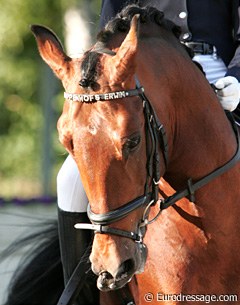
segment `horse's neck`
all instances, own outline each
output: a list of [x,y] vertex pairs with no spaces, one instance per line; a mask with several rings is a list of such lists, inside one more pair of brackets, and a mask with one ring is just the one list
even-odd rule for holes
[[[191,61],[187,59],[170,48],[164,50],[164,43],[160,42],[157,49],[140,54],[140,57],[145,55],[145,62],[141,57],[141,63],[139,71],[140,79],[145,88],[146,94],[152,103],[160,119],[166,128],[169,146],[169,162],[166,172],[166,178],[173,187],[178,190],[186,188],[188,179],[191,178],[196,181],[208,174],[231,159],[235,152],[237,147],[235,137],[230,124],[215,95],[207,82]],[[240,208],[237,202],[239,201],[237,188],[231,187],[226,187],[226,185],[235,185],[240,183],[237,165],[235,168],[196,192],[196,204],[205,212],[207,221],[211,218],[211,224],[216,220],[215,229],[218,222],[222,220],[222,213],[237,213]],[[154,77],[149,75],[152,69]],[[226,204],[229,206],[226,212]]]
[[171,159],[166,175],[171,183],[175,188],[182,188],[186,182],[190,177],[194,180],[198,180],[229,161],[233,156],[237,148],[235,136],[230,123],[227,118],[214,93],[205,81],[201,77],[193,83],[189,81],[180,85],[184,88],[179,93],[178,101],[173,101],[175,108],[173,111],[174,115],[174,121],[170,123],[174,125],[171,128],[174,133],[169,135],[174,139],[170,144],[172,148],[171,151]]
[[[183,188],[182,181],[185,185],[186,178],[192,177],[195,181],[227,162],[232,157],[236,150],[236,140],[230,124],[215,94],[204,77],[195,65],[191,61],[172,49],[165,47],[161,49],[161,42],[158,47],[144,54],[145,63],[142,56],[139,69],[146,94],[152,103],[161,121],[164,125],[167,131],[170,153],[170,161],[167,170],[167,175],[171,183],[176,188]],[[150,71],[153,71],[153,76],[150,77]]]
[[[149,253],[149,257],[144,275],[138,275],[139,287],[145,283],[157,283],[158,287],[151,287],[151,291],[158,291],[179,293],[184,292],[192,293],[202,291],[209,293],[224,291],[227,286],[233,289],[239,286],[240,261],[238,255],[240,248],[239,232],[240,226],[238,219],[239,212],[239,165],[233,169],[196,192],[196,204],[189,202],[185,199],[178,201],[175,207],[171,207],[163,212],[156,224],[148,227],[146,238]],[[166,129],[169,147],[169,163],[166,170],[166,177],[171,185],[178,190],[186,187],[188,178],[198,180],[231,159],[237,148],[235,137],[230,124],[215,95],[204,78],[194,65],[184,55],[178,54],[171,49],[165,48],[164,42],[154,39],[156,46],[150,50],[152,44],[143,42],[142,47],[148,49],[139,53],[139,64],[137,74],[145,89],[145,93],[153,105],[159,118]],[[211,285],[205,285],[204,279],[211,281]],[[151,270],[158,270],[161,265],[161,272],[155,273]],[[218,280],[223,277],[227,284]],[[235,270],[231,275],[233,261]],[[145,287],[144,294],[148,291],[149,287]],[[152,211],[155,216],[156,211]]]

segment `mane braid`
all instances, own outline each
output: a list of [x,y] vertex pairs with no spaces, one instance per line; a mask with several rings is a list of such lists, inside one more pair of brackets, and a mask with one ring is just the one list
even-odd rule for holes
[[119,32],[123,32],[125,33],[129,31],[132,18],[136,14],[140,14],[140,22],[143,23],[153,22],[163,27],[169,31],[173,32],[173,33],[178,39],[181,33],[181,28],[168,19],[164,18],[164,13],[151,6],[141,7],[137,5],[133,4],[134,5],[129,5],[124,8],[121,12],[116,15],[116,17],[109,21],[105,27],[97,36],[97,40],[105,45],[113,35]]
[[106,53],[107,44],[114,35],[120,32],[125,33],[129,32],[131,21],[134,15],[138,14],[140,16],[139,19],[141,23],[146,23],[153,22],[159,25],[172,32],[178,39],[181,33],[181,29],[172,22],[165,18],[164,17],[164,13],[160,11],[153,7],[147,6],[143,7],[133,4],[127,6],[111,20],[110,20],[102,31],[98,33],[97,38],[97,42],[94,48],[86,52],[83,60],[81,65],[81,69],[82,77],[79,83],[82,87],[94,89],[97,85],[98,70],[99,61],[101,54],[101,50]]

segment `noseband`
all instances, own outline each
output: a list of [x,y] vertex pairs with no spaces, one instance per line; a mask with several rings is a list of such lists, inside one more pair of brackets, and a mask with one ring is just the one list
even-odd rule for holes
[[[136,89],[119,91],[102,94],[91,95],[87,94],[74,94],[64,93],[64,98],[74,101],[85,103],[91,103],[109,101],[135,96],[139,96],[143,104],[143,109],[145,120],[146,152],[147,158],[147,176],[145,186],[144,194],[137,198],[110,212],[102,214],[97,214],[92,211],[89,204],[87,212],[92,224],[87,224],[79,223],[74,226],[78,229],[87,229],[92,230],[96,233],[117,235],[122,237],[129,238],[143,245],[143,238],[146,230],[146,226],[156,220],[159,216],[161,211],[175,204],[176,201],[188,196],[191,201],[194,202],[194,192],[234,166],[239,161],[240,157],[239,135],[236,126],[233,121],[231,114],[227,114],[233,126],[237,141],[237,151],[230,161],[215,170],[198,181],[193,183],[191,177],[188,181],[186,189],[177,192],[165,199],[158,199],[159,182],[161,177],[160,172],[160,156],[159,149],[162,152],[166,168],[168,163],[168,146],[166,134],[164,127],[159,120],[150,102],[146,96],[144,90],[136,79]],[[124,218],[139,208],[145,208],[142,218],[138,224],[137,232],[126,231],[111,227],[109,225]],[[159,204],[159,211],[154,219],[148,220],[150,208],[158,202]]]

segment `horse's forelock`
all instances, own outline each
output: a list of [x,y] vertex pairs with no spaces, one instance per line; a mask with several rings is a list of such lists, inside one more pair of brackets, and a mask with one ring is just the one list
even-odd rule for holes
[[93,51],[90,50],[85,53],[81,65],[81,80],[79,80],[79,84],[83,87],[91,87],[94,91],[94,88],[96,84],[98,71],[99,59],[101,55],[100,53]]

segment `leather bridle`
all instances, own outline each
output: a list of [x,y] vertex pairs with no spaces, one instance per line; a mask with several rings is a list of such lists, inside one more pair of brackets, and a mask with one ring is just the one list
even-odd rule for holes
[[[146,147],[147,163],[147,176],[143,195],[129,202],[117,209],[104,214],[97,214],[92,211],[90,205],[88,205],[88,216],[92,224],[84,224],[80,223],[75,225],[75,228],[80,229],[88,229],[92,230],[96,233],[112,234],[131,239],[142,244],[149,210],[151,206],[155,204],[158,200],[158,183],[160,179],[160,147],[163,154],[166,165],[168,158],[168,148],[166,134],[163,126],[158,119],[149,101],[145,96],[143,87],[138,84],[136,89],[119,91],[102,94],[90,95],[71,94],[67,93],[64,94],[65,98],[75,101],[87,103],[110,101],[128,97],[139,96],[143,104],[143,109],[145,120]],[[145,208],[142,219],[139,222],[137,232],[127,231],[110,227],[109,225],[124,218],[132,212],[141,207]]]
[[[143,195],[133,200],[114,210],[104,214],[97,214],[92,211],[90,205],[88,207],[88,216],[92,224],[87,224],[79,223],[74,226],[78,229],[87,229],[92,230],[96,233],[105,234],[112,234],[131,239],[139,243],[143,243],[143,237],[146,230],[146,226],[156,220],[159,216],[161,211],[175,204],[178,200],[188,196],[193,203],[195,191],[202,187],[234,166],[240,159],[240,143],[238,130],[233,121],[230,113],[228,116],[232,124],[237,140],[237,151],[230,161],[215,170],[198,181],[193,183],[191,177],[187,183],[187,188],[174,194],[166,199],[158,199],[159,183],[161,177],[160,172],[160,149],[162,151],[166,169],[168,164],[168,146],[166,133],[163,125],[159,120],[150,102],[146,96],[144,90],[136,79],[136,89],[113,92],[102,94],[91,95],[85,94],[74,94],[64,93],[65,98],[78,102],[89,103],[109,101],[135,96],[139,96],[143,104],[143,109],[145,120],[146,148],[147,162],[147,176]],[[137,232],[126,231],[111,227],[109,225],[124,218],[139,208],[145,208],[142,218],[139,222]],[[157,203],[159,203],[159,212],[153,220],[149,221],[148,219],[150,208]]]
[[[103,101],[107,101],[134,96],[139,96],[142,100],[145,119],[146,136],[147,168],[147,176],[144,193],[143,195],[114,210],[104,214],[97,214],[92,211],[89,204],[88,209],[88,216],[92,224],[85,224],[81,223],[74,225],[78,229],[85,229],[92,230],[96,233],[103,234],[112,234],[131,239],[136,242],[140,248],[145,246],[143,243],[143,238],[146,231],[146,226],[156,220],[160,216],[161,211],[173,205],[179,200],[188,196],[193,203],[195,191],[202,187],[234,166],[240,160],[240,142],[238,129],[230,112],[226,114],[231,122],[237,141],[237,149],[235,154],[227,163],[213,171],[198,181],[194,183],[190,177],[187,182],[187,188],[181,191],[177,191],[171,196],[165,199],[158,199],[159,182],[161,176],[159,171],[160,165],[160,149],[162,152],[166,169],[168,164],[168,146],[166,133],[164,127],[158,119],[151,105],[138,81],[136,81],[136,89],[123,91],[113,92],[107,94],[93,95],[82,95],[65,93],[64,96],[69,100],[88,103]],[[72,305],[80,290],[87,275],[87,265],[80,261],[76,267],[59,300],[57,305]],[[145,207],[142,218],[138,224],[137,232],[126,231],[111,227],[109,225],[122,219],[137,209]],[[149,213],[152,206],[159,202],[159,210],[156,216],[151,220],[148,219]],[[132,297],[128,297],[126,304],[135,304]],[[126,285],[121,291],[128,292]]]

